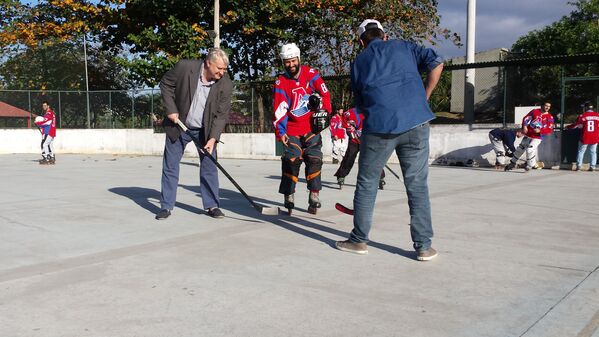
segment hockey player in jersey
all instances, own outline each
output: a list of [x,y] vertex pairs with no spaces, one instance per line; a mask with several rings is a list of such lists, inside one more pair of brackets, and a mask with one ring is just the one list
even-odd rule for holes
[[337,109],[335,113],[331,116],[329,129],[331,134],[332,142],[332,163],[336,164],[342,161],[348,146],[347,141],[346,131],[343,125],[343,109]]
[[528,171],[532,168],[541,168],[537,166],[537,149],[543,138],[547,135],[552,134],[554,127],[554,119],[550,112],[551,104],[548,102],[544,102],[541,109],[534,109],[525,116],[522,121],[522,133],[525,135],[517,149],[509,164],[505,167],[505,171],[509,171],[516,167],[517,162],[526,153],[526,165],[525,170]]
[[50,107],[47,101],[42,102],[42,108],[44,112],[44,116],[39,120],[34,123],[39,127],[42,134],[41,149],[43,158],[39,160],[39,164],[44,165],[55,165],[55,155],[54,150],[53,141],[56,136],[56,119],[55,115],[53,111]]
[[587,101],[583,106],[584,110],[583,114],[579,115],[575,123],[567,126],[568,129],[577,128],[582,128],[582,130],[578,148],[576,171],[580,171],[582,164],[584,155],[588,148],[590,152],[590,171],[595,171],[597,159],[597,145],[599,142],[599,113],[593,110],[593,104]]
[[[362,127],[364,120],[364,115],[357,112],[355,108],[351,108],[343,113],[343,117],[342,122],[347,134],[349,138],[349,142],[348,147],[339,167],[334,176],[336,175],[340,190],[345,183],[345,178],[350,172],[354,164],[360,148],[360,138],[362,131]],[[384,189],[385,181],[385,173],[382,169],[379,184],[379,189]]]
[[[321,189],[322,145],[320,130],[313,128],[314,122],[321,122],[314,119],[315,110],[326,111],[326,115],[331,113],[330,94],[323,80],[317,71],[305,65],[300,65],[300,50],[294,43],[282,45],[280,55],[285,71],[279,75],[274,85],[274,110],[273,121],[276,139],[284,144],[284,152],[282,156],[282,175],[278,193],[284,194],[284,203],[289,212],[294,208],[294,195],[301,165],[305,161],[305,175],[309,192],[309,211],[314,214],[320,206],[319,193]],[[309,106],[310,97],[314,98],[313,94],[320,94],[320,102],[313,101],[319,106]]]
[[520,129],[516,130],[508,129],[495,128],[489,132],[489,138],[493,147],[496,157],[495,168],[504,170],[506,157],[512,157],[516,151],[514,144],[516,138],[522,137],[522,133]]

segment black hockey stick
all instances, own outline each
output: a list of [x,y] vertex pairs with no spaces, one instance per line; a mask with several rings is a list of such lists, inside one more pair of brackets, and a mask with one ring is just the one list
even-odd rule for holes
[[195,137],[181,121],[177,119],[176,122],[183,131],[191,137],[194,142],[201,153],[209,158],[218,168],[231,182],[238,190],[250,203],[256,210],[262,214],[269,215],[279,215],[279,209],[277,208],[267,207],[259,205],[252,200],[247,194],[238,184],[228,173],[217,161],[210,153],[201,147],[199,139]]
[[402,178],[395,172],[386,164],[385,163],[385,168],[389,171],[398,179],[402,182],[403,182]]
[[354,210],[347,207],[339,203],[336,203],[335,206],[336,209],[341,212],[350,215],[354,216]]

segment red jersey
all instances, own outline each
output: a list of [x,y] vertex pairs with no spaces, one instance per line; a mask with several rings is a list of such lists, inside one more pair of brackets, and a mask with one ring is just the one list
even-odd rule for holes
[[342,118],[342,116],[338,114],[335,114],[331,117],[330,122],[330,129],[331,135],[332,137],[336,137],[338,139],[344,139],[345,137],[345,129],[343,125]]
[[50,107],[43,116],[44,120],[37,122],[34,123],[43,130],[43,134],[47,134],[51,137],[56,137],[56,120],[55,115],[52,109]]
[[298,136],[307,134],[311,131],[310,122],[310,118],[312,114],[307,105],[309,96],[315,92],[319,93],[322,99],[322,108],[331,113],[331,105],[330,94],[323,80],[317,71],[307,66],[301,65],[299,72],[299,76],[296,80],[286,73],[279,75],[275,82],[273,90],[274,98],[274,106],[273,123],[277,139],[286,134],[289,136]]
[[[541,109],[534,109],[525,116],[522,121],[522,126],[527,126],[527,131],[526,136],[530,138],[541,139],[546,135],[552,133],[554,128],[554,120],[553,116],[549,113],[543,113]],[[540,133],[537,133],[533,130],[536,128],[540,128]]]
[[582,127],[581,139],[580,140],[582,144],[595,144],[599,143],[599,113],[592,110],[589,110],[578,116],[577,121],[566,128]]
[[348,111],[344,112],[343,125],[345,127],[351,142],[356,143],[360,143],[360,138],[362,130],[364,119],[364,115],[357,112],[355,108],[350,108]]

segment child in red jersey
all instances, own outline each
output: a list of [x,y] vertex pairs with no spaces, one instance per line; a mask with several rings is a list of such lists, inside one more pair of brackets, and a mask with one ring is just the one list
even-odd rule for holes
[[42,108],[44,112],[43,118],[34,122],[39,127],[42,134],[42,139],[41,143],[42,155],[43,158],[39,161],[39,164],[44,165],[55,165],[55,156],[53,142],[56,135],[56,118],[54,113],[46,100],[42,104]]

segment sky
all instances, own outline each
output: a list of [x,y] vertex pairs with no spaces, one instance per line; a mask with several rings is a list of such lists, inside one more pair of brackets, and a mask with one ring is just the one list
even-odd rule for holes
[[[559,20],[564,16],[568,16],[576,7],[568,4],[568,0],[476,0],[476,23],[475,46],[476,52],[499,48],[511,49],[512,44],[520,37],[534,30],[538,30]],[[464,44],[460,49],[447,40],[441,43],[434,48],[446,59],[458,56],[466,56],[466,38],[467,8],[468,0],[438,0],[438,12],[441,17],[440,27],[449,29],[459,34]]]

